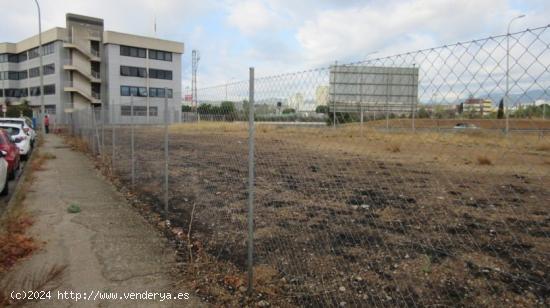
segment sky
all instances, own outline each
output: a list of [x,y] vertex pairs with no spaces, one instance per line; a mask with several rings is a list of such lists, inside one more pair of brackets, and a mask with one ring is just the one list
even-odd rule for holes
[[[512,32],[550,24],[550,1],[543,0],[319,0],[140,0],[39,0],[42,10],[43,29],[65,26],[65,12],[104,18],[106,30],[132,33],[183,42],[185,46],[182,74],[182,89],[189,87],[191,78],[191,51],[196,48],[201,54],[198,77],[200,87],[247,79],[248,67],[255,67],[256,76],[265,76],[326,66],[336,61],[343,62],[364,60],[370,57],[379,57],[506,33],[507,21],[521,13],[528,16],[513,23]],[[5,12],[0,22],[0,42],[16,42],[37,33],[36,8],[33,0],[0,0],[0,11]],[[156,19],[157,33],[153,32]]]

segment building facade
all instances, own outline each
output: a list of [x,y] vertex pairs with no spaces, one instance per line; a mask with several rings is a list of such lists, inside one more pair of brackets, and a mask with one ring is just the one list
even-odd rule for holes
[[[44,100],[46,111],[57,124],[68,124],[71,120],[71,113],[77,110],[99,108],[103,107],[103,112],[98,112],[112,123],[130,123],[133,105],[133,123],[162,123],[166,114],[172,122],[179,118],[181,110],[181,58],[184,51],[183,43],[104,30],[103,19],[71,14],[66,14],[66,28],[53,28],[42,33],[44,85]],[[41,104],[40,96],[38,35],[16,43],[0,43],[0,104],[18,104],[27,101],[37,116]]]
[[463,112],[480,114],[481,116],[485,116],[491,114],[491,113],[496,111],[491,100],[487,99],[468,98],[468,99],[464,101],[463,106]]

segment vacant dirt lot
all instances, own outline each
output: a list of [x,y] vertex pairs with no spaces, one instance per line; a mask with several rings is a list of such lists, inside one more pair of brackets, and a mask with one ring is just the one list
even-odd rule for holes
[[[247,136],[246,127],[241,124],[202,123],[173,126],[170,130],[169,196],[171,213],[169,217],[173,237],[179,240],[182,259],[193,260],[187,270],[197,278],[191,283],[202,297],[217,304],[234,305],[263,300],[279,306],[312,306],[327,305],[358,306],[377,305],[412,306],[458,305],[473,306],[529,306],[550,305],[550,136],[515,134],[507,138],[497,133],[381,133],[366,128],[361,138],[358,126],[338,128],[281,128],[262,126],[257,128],[256,157],[255,246],[256,292],[251,300],[244,295],[246,260]],[[162,208],[163,158],[162,128],[136,128],[136,194],[155,210]],[[117,128],[114,173],[124,186],[131,185],[130,137],[128,128]],[[105,133],[107,161],[111,154],[111,130]]]

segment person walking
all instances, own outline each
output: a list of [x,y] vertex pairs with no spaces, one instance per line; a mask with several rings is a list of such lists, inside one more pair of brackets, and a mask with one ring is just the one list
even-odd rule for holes
[[49,134],[49,120],[48,115],[45,115],[44,119],[45,133],[48,134]]

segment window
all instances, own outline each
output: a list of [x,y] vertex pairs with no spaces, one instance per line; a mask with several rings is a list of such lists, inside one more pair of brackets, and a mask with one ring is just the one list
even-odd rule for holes
[[52,42],[42,46],[43,48],[44,55],[53,54],[54,52],[54,46],[55,42]]
[[44,65],[43,68],[44,72],[43,73],[44,75],[53,74],[55,73],[55,65],[53,62],[52,64]]
[[[146,116],[147,114],[147,107],[145,106],[134,106],[133,109],[133,115],[136,116]],[[121,108],[121,116],[131,116],[132,114],[132,106],[130,105],[122,105]],[[151,108],[157,108],[155,107],[150,107],[150,114],[151,112]]]
[[121,116],[130,116],[131,114],[131,106],[130,106],[125,105],[121,106]]
[[124,86],[121,86],[121,96],[129,96],[146,97],[147,95],[147,88],[145,87]]
[[123,56],[137,57],[142,58],[146,58],[146,50],[143,48],[133,47],[120,45],[120,55]]
[[55,115],[56,113],[56,106],[54,105],[46,105],[45,108],[45,113],[51,115]]
[[[165,90],[164,88],[149,88],[149,96],[152,97],[161,97],[161,98],[165,97]],[[172,89],[167,89],[167,93],[166,95],[168,98],[172,98]]]
[[28,90],[30,90],[30,96],[39,96],[40,94],[40,87],[38,86],[34,87],[32,87]]
[[124,96],[130,96],[130,87],[126,86],[121,86],[121,94],[119,95]]
[[13,63],[18,63],[18,59],[19,59],[17,54],[8,54],[8,62]]
[[37,46],[36,48],[30,49],[28,52],[28,58],[31,59],[35,58],[39,56],[39,50]]
[[6,72],[8,73],[8,80],[19,80],[19,72],[15,71],[10,71]]
[[55,84],[50,84],[52,85],[45,85],[44,88],[44,95],[54,95],[55,93]]
[[168,70],[150,69],[149,70],[149,76],[150,78],[159,79],[172,80],[172,71]]
[[0,54],[0,63],[3,63],[8,61],[8,54]]
[[158,50],[149,50],[149,58],[152,59],[160,60],[165,61],[172,61],[172,53]]
[[29,69],[29,78],[38,77],[40,73],[39,72],[39,67],[37,67]]
[[147,114],[147,107],[145,106],[134,106],[134,115],[137,116],[146,116]]
[[27,52],[25,51],[26,52],[19,53],[18,56],[18,62],[23,62],[27,60]]
[[149,116],[158,116],[158,107],[154,106],[150,106],[149,109]]
[[4,93],[3,89],[0,89],[0,97],[3,97],[3,91]]
[[24,71],[19,71],[18,74],[18,79],[21,80],[27,79],[28,73],[25,69]]
[[146,69],[141,67],[121,66],[120,69],[120,75],[123,76],[137,77],[144,78],[146,77]]
[[28,90],[27,88],[19,89],[15,89],[11,88],[13,89],[5,89],[5,96],[8,97],[20,98],[21,97],[27,97],[28,95]]

